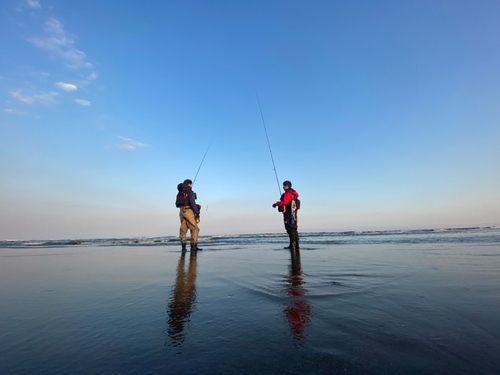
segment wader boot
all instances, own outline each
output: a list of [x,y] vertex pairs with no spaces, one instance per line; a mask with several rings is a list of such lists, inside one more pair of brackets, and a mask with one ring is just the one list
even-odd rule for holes
[[290,243],[290,245],[286,247],[284,247],[284,249],[288,249],[291,250],[295,249],[299,249],[299,243],[297,239],[297,241],[293,240],[291,240]]
[[181,251],[187,251],[186,244],[185,242],[181,242],[181,247],[182,245]]
[[191,246],[190,251],[201,251],[204,249],[199,248],[197,245],[197,243],[191,243]]

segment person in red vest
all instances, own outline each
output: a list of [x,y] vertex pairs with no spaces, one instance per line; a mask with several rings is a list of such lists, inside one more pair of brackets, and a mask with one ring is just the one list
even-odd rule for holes
[[299,193],[292,188],[292,183],[287,180],[283,182],[284,193],[281,196],[280,200],[272,205],[274,208],[278,207],[278,211],[283,213],[284,225],[289,237],[290,242],[289,246],[284,248],[295,250],[299,250],[298,222],[297,217],[297,210],[300,208]]

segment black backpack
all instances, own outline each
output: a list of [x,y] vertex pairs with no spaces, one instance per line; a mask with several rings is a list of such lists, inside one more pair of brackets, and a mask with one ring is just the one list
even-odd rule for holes
[[176,207],[178,207],[189,206],[189,202],[188,195],[187,193],[183,191],[179,191],[176,197]]
[[[301,205],[300,199],[295,197],[294,195],[293,199],[295,202],[295,209],[298,210],[300,209]],[[296,191],[292,189],[290,189],[293,191]]]
[[300,199],[296,198],[295,201],[296,206],[296,210],[299,210],[300,209],[300,205],[301,205]]

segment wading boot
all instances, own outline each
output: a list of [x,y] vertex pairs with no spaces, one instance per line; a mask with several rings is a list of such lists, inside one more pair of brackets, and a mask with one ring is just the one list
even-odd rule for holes
[[190,251],[201,251],[204,249],[199,248],[197,245],[197,243],[191,243],[191,246]]
[[187,243],[183,242],[181,244],[181,251],[187,251],[186,244]]

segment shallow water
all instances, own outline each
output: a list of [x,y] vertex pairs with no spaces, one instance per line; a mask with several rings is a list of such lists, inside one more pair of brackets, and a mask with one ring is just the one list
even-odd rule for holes
[[214,374],[256,373],[269,374],[437,374],[498,374],[500,370],[500,244],[493,242],[380,243],[337,245],[305,241],[299,254],[292,254],[274,240],[269,243],[211,242],[202,252],[182,254],[178,246],[141,246],[29,248],[0,249],[0,374],[72,373],[77,374],[155,374],[159,373]]

